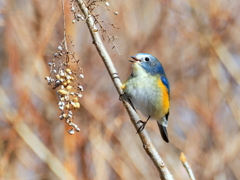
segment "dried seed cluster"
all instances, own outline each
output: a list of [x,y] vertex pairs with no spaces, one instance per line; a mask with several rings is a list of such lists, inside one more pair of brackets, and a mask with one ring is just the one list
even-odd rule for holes
[[[82,97],[83,88],[80,82],[83,77],[84,79],[83,71],[79,64],[79,60],[75,59],[75,54],[70,52],[66,50],[65,46],[65,42],[63,42],[57,47],[57,52],[53,55],[54,57],[51,62],[47,63],[50,67],[50,75],[46,77],[47,83],[53,87],[56,90],[59,101],[58,102],[58,107],[61,111],[61,115],[59,117],[60,120],[64,120],[72,128],[68,132],[70,134],[74,134],[76,130],[79,133],[80,129],[73,121],[74,117],[72,112],[80,107],[79,99]],[[74,67],[75,69],[71,68]]]
[[74,18],[72,22],[73,23],[77,22],[75,21],[80,21],[80,20],[84,21],[85,20],[84,16],[78,7],[79,6],[75,3],[78,3],[74,0],[72,0],[70,4],[70,10],[73,14]]
[[[96,19],[95,15],[92,14],[92,10],[93,11],[95,7],[100,7],[105,9],[111,12],[115,15],[118,15],[118,12],[114,11],[108,7],[110,6],[110,5],[108,1],[104,0],[89,0],[87,4],[87,6],[91,12],[91,13]],[[79,8],[78,4],[76,0],[71,0],[70,6],[70,10],[73,14],[74,18],[72,22],[73,23],[77,22],[75,21],[81,21],[79,20],[85,21],[85,17],[84,16]],[[101,3],[102,3],[105,2],[105,6],[102,6]]]

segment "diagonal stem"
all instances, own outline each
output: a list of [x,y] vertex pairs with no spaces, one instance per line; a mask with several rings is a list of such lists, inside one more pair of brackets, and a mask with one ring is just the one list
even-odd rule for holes
[[[86,21],[88,27],[95,46],[105,65],[112,80],[117,91],[118,91],[119,95],[120,95],[124,94],[121,88],[122,84],[112,61],[105,47],[97,30],[96,31],[97,28],[94,22],[94,17],[90,13],[84,1],[82,0],[77,0],[77,2],[81,10],[85,17]],[[142,131],[138,133],[143,144],[143,146],[146,152],[149,156],[153,162],[159,173],[162,180],[173,180],[173,178],[156,149],[151,141],[151,140],[146,130],[142,130]],[[127,101],[123,99],[123,103],[129,115],[132,122],[136,129],[137,130],[139,129],[139,125],[137,123],[139,119],[139,118],[137,114],[133,108]]]

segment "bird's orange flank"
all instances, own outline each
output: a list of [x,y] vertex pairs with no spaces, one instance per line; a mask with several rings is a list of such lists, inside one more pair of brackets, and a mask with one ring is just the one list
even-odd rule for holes
[[160,79],[158,81],[158,85],[161,90],[161,94],[162,98],[161,97],[162,103],[161,103],[162,105],[162,112],[164,115],[168,113],[170,105],[169,96],[168,90],[166,86],[164,85]]

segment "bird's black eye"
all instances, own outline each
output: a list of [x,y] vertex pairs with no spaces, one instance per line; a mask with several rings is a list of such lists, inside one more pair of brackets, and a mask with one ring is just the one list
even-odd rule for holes
[[145,61],[149,61],[150,60],[147,56],[145,59]]

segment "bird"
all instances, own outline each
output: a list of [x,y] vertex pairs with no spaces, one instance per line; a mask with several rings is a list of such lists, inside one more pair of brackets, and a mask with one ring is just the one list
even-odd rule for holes
[[148,119],[145,121],[140,120],[136,123],[140,123],[142,124],[137,131],[138,133],[144,129],[149,119],[156,120],[162,137],[165,142],[169,143],[168,135],[167,130],[169,113],[170,103],[170,86],[166,75],[164,69],[162,65],[157,58],[149,54],[143,53],[139,53],[134,56],[129,56],[133,59],[129,60],[132,64],[132,73],[121,87],[124,93],[124,97],[125,95],[133,107],[135,111],[137,109]]

